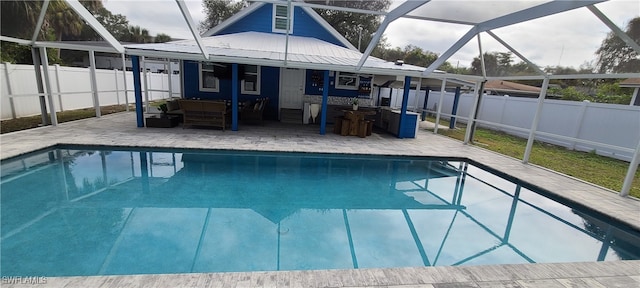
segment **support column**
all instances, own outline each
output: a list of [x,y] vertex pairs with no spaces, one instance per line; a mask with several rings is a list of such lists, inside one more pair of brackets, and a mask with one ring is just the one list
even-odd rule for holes
[[127,70],[126,69],[126,65],[125,54],[121,54],[122,56],[122,67],[124,84],[123,84],[125,96],[125,102],[126,108],[125,108],[128,113],[129,110],[128,91],[127,78],[126,74]]
[[101,117],[101,113],[100,109],[99,98],[97,90],[97,85],[95,57],[95,52],[93,51],[89,51],[90,65],[90,71],[91,83],[93,98],[93,102],[96,115],[97,118]]
[[148,77],[145,58],[144,56],[141,57],[142,67],[142,73],[144,82],[143,82],[145,94],[145,112],[147,112],[148,113],[150,109],[149,104],[149,88]]
[[536,112],[533,119],[524,155],[522,163],[528,164],[532,148],[535,137],[535,133],[538,125],[540,116],[546,95],[547,90],[549,82],[549,75],[546,75],[543,81],[543,85],[542,85],[540,94],[538,98],[538,102]]
[[398,134],[397,138],[404,138],[404,132],[403,134],[404,128],[406,115],[408,103],[409,94],[410,90],[411,78],[410,76],[405,76],[404,83],[404,88],[402,101],[401,112],[399,121]]
[[59,72],[60,65],[59,64],[55,64],[55,72],[56,84],[56,88],[60,110],[61,112],[64,111],[62,98],[61,91],[60,79]]
[[57,126],[57,118],[54,98],[53,97],[53,93],[51,88],[51,84],[49,74],[49,69],[46,47],[40,47],[40,54],[42,61],[43,73],[44,79],[50,110],[50,118],[52,126]]
[[454,130],[456,122],[456,118],[455,115],[457,115],[457,111],[459,103],[460,95],[461,91],[461,87],[459,86],[457,86],[455,90],[454,100],[451,114],[453,115],[450,120],[450,123],[449,128]]
[[419,78],[419,79],[415,92],[414,105],[414,109],[417,114],[419,107],[418,109],[419,99],[419,94],[421,90],[422,78]]
[[144,119],[142,101],[141,81],[140,74],[140,69],[139,56],[135,56],[131,55],[132,65],[133,79],[135,102],[137,123],[137,127],[145,127],[144,123]]
[[321,136],[326,134],[326,130],[327,112],[328,97],[329,89],[329,71],[325,70],[323,74],[323,86],[322,97],[320,127],[320,132]]
[[232,131],[238,131],[238,96],[239,78],[238,71],[239,73],[239,68],[237,63],[233,63],[232,66]]
[[11,78],[9,72],[10,63],[8,62],[4,62],[5,69],[6,85],[9,101],[12,117],[12,119],[17,119],[16,115],[15,106],[12,95],[13,93],[11,86]]
[[444,95],[446,86],[447,79],[445,77],[442,81],[440,95],[436,117],[434,131],[433,133],[436,134],[438,130],[441,112],[443,104],[444,99]]
[[120,101],[119,94],[120,94],[118,82],[118,69],[114,69],[114,75],[116,94],[117,105],[119,106],[120,105]]
[[33,60],[37,86],[38,90],[40,103],[41,113],[41,120],[43,126],[51,124],[49,119],[47,116],[48,112],[47,111],[46,100],[44,94],[44,87],[42,78],[41,67],[40,69],[41,64],[41,60],[38,49],[37,47],[32,47],[31,51]]
[[168,82],[169,98],[170,100],[173,96],[172,81],[172,75],[171,63],[170,59],[167,59],[167,69],[166,69],[168,77]]
[[[473,143],[473,140],[477,123],[475,120],[478,116],[481,105],[481,103],[484,93],[484,86],[487,80],[483,80],[479,85],[479,89],[475,92],[477,92],[475,103],[472,111],[473,115],[470,119],[470,124],[468,123],[467,127],[467,131],[466,138],[464,144],[466,144],[470,142]],[[475,86],[478,87],[478,82]]]
[[427,117],[427,113],[426,111],[428,108],[428,101],[430,92],[430,88],[431,87],[427,86],[425,92],[425,97],[423,105],[423,110],[421,114],[422,121],[425,121]]
[[640,164],[640,141],[639,141],[631,161],[624,181],[623,186],[619,195],[624,197],[628,196],[630,191],[633,180],[638,167]]

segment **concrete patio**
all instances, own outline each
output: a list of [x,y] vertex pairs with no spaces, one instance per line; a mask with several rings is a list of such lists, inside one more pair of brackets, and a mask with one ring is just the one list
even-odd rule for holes
[[[622,198],[615,192],[533,165],[524,165],[521,161],[422,130],[415,139],[399,139],[387,134],[374,134],[366,138],[346,137],[334,134],[319,135],[319,126],[282,124],[268,121],[264,126],[241,126],[238,132],[209,129],[153,128],[136,128],[134,112],[125,112],[101,117],[60,124],[56,127],[45,127],[0,135],[0,158],[5,159],[58,144],[101,145],[132,147],[250,150],[392,155],[463,157],[478,162],[509,175],[547,190],[560,197],[608,215],[640,231],[640,201],[634,198]],[[65,277],[47,279],[47,286],[56,287],[267,287],[633,287],[640,287],[640,260],[609,262],[476,266],[472,267],[433,267],[378,269],[299,271],[121,276]],[[3,283],[2,287],[28,287],[22,284]]]

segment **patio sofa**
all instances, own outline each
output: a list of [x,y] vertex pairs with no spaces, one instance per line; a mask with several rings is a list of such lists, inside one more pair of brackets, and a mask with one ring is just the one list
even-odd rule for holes
[[181,99],[177,101],[183,113],[183,129],[187,126],[207,126],[220,128],[224,131],[226,127],[227,110],[227,106],[224,101],[202,100],[197,100]]

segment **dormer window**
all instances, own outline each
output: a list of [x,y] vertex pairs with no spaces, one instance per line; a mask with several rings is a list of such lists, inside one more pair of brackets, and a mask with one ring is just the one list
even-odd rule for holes
[[291,26],[293,15],[289,10],[289,7],[286,5],[281,5],[273,4],[273,18],[272,31],[279,33],[286,33],[289,27],[289,33],[293,32],[292,31]]

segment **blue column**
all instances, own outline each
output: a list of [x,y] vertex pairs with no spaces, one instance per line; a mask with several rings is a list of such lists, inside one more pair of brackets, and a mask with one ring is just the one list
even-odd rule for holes
[[421,119],[422,121],[426,120],[427,115],[426,117],[427,112],[426,111],[428,107],[428,100],[430,92],[430,88],[431,87],[427,86],[425,92],[425,97],[423,105],[423,111],[421,115]]
[[328,99],[329,85],[329,71],[325,69],[324,73],[323,86],[322,96],[321,117],[320,135],[325,135],[326,133],[326,115]]
[[461,87],[459,86],[457,86],[455,90],[454,100],[452,110],[452,115],[449,126],[450,129],[454,129],[455,127],[456,118],[455,115],[457,115],[457,111],[460,97]]
[[137,122],[137,127],[145,127],[144,122],[142,99],[141,83],[140,70],[139,56],[135,56],[131,55],[132,65],[132,69],[134,81],[133,85],[135,98],[135,102]]
[[[149,179],[149,172],[148,163],[147,152],[139,152],[140,168],[141,175],[140,182],[141,180],[142,190],[143,194],[147,194],[150,192]],[[135,76],[135,74],[139,74],[139,70],[138,69],[138,73],[134,73]]]
[[238,131],[238,89],[239,85],[238,80],[239,76],[238,74],[239,68],[237,63],[233,63],[232,66],[232,131]]
[[398,130],[398,138],[404,138],[403,132],[404,130],[405,119],[407,110],[410,87],[411,77],[409,76],[405,76],[404,85],[403,97],[402,102],[400,118]]

